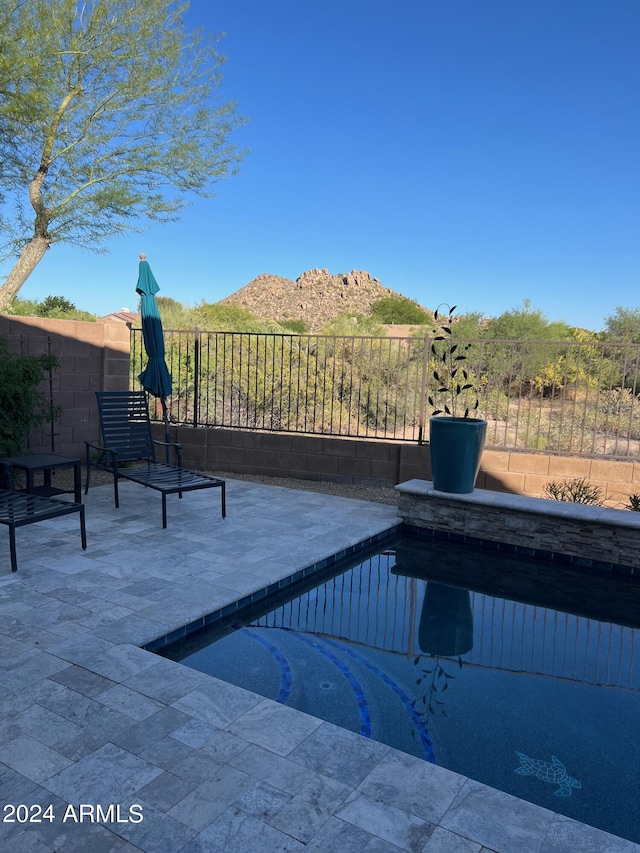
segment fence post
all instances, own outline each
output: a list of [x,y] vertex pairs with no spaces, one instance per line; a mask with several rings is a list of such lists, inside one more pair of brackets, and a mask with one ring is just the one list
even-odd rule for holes
[[197,428],[199,421],[199,405],[200,363],[200,331],[196,328],[194,339],[194,387],[193,392],[194,396],[193,407],[193,426]]
[[430,337],[428,333],[424,339],[424,347],[422,371],[421,390],[419,411],[418,432],[418,444],[421,445],[425,443],[426,414],[427,392],[427,381],[430,346]]

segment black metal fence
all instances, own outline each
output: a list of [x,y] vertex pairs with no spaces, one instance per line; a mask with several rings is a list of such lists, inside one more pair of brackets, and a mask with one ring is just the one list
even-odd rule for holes
[[[393,338],[193,331],[165,331],[166,357],[175,388],[169,402],[170,421],[183,424],[422,442],[428,436],[429,397],[435,389],[429,337]],[[640,345],[571,341],[472,340],[465,364],[479,399],[478,415],[488,419],[487,448],[512,449],[627,458],[640,456]],[[146,362],[140,329],[133,329],[131,341],[132,387],[138,387],[137,376]]]

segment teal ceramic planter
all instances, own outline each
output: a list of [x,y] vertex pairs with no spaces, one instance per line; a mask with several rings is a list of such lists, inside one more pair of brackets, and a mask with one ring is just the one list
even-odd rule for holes
[[487,430],[487,421],[481,419],[442,417],[430,417],[430,450],[433,486],[439,491],[461,494],[473,492],[479,468]]

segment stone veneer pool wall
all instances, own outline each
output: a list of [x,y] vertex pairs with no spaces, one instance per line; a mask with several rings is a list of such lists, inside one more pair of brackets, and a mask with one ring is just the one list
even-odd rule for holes
[[640,577],[640,514],[631,511],[584,505],[476,489],[470,494],[453,494],[436,491],[431,481],[414,479],[395,486],[399,494],[399,511],[404,524],[448,533],[455,537],[466,536],[479,540],[515,546],[532,554],[554,558],[569,557],[572,565],[593,568],[606,572]]

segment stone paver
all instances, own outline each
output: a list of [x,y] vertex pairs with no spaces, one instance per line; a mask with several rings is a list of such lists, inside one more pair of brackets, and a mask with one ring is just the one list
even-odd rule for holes
[[[545,810],[152,654],[140,647],[356,543],[394,527],[399,521],[395,507],[232,480],[228,482],[228,518],[221,520],[217,498],[204,492],[168,500],[168,529],[160,528],[159,496],[130,483],[121,484],[121,509],[113,508],[111,486],[92,489],[86,499],[88,550],[79,554],[76,523],[63,518],[18,530],[18,574],[10,573],[7,541],[0,550],[0,804],[31,806],[31,821],[0,824],[0,849],[48,853],[56,850],[104,853],[245,853],[250,852],[411,853],[561,853],[640,853],[639,846]],[[35,820],[50,805],[50,818]]]

